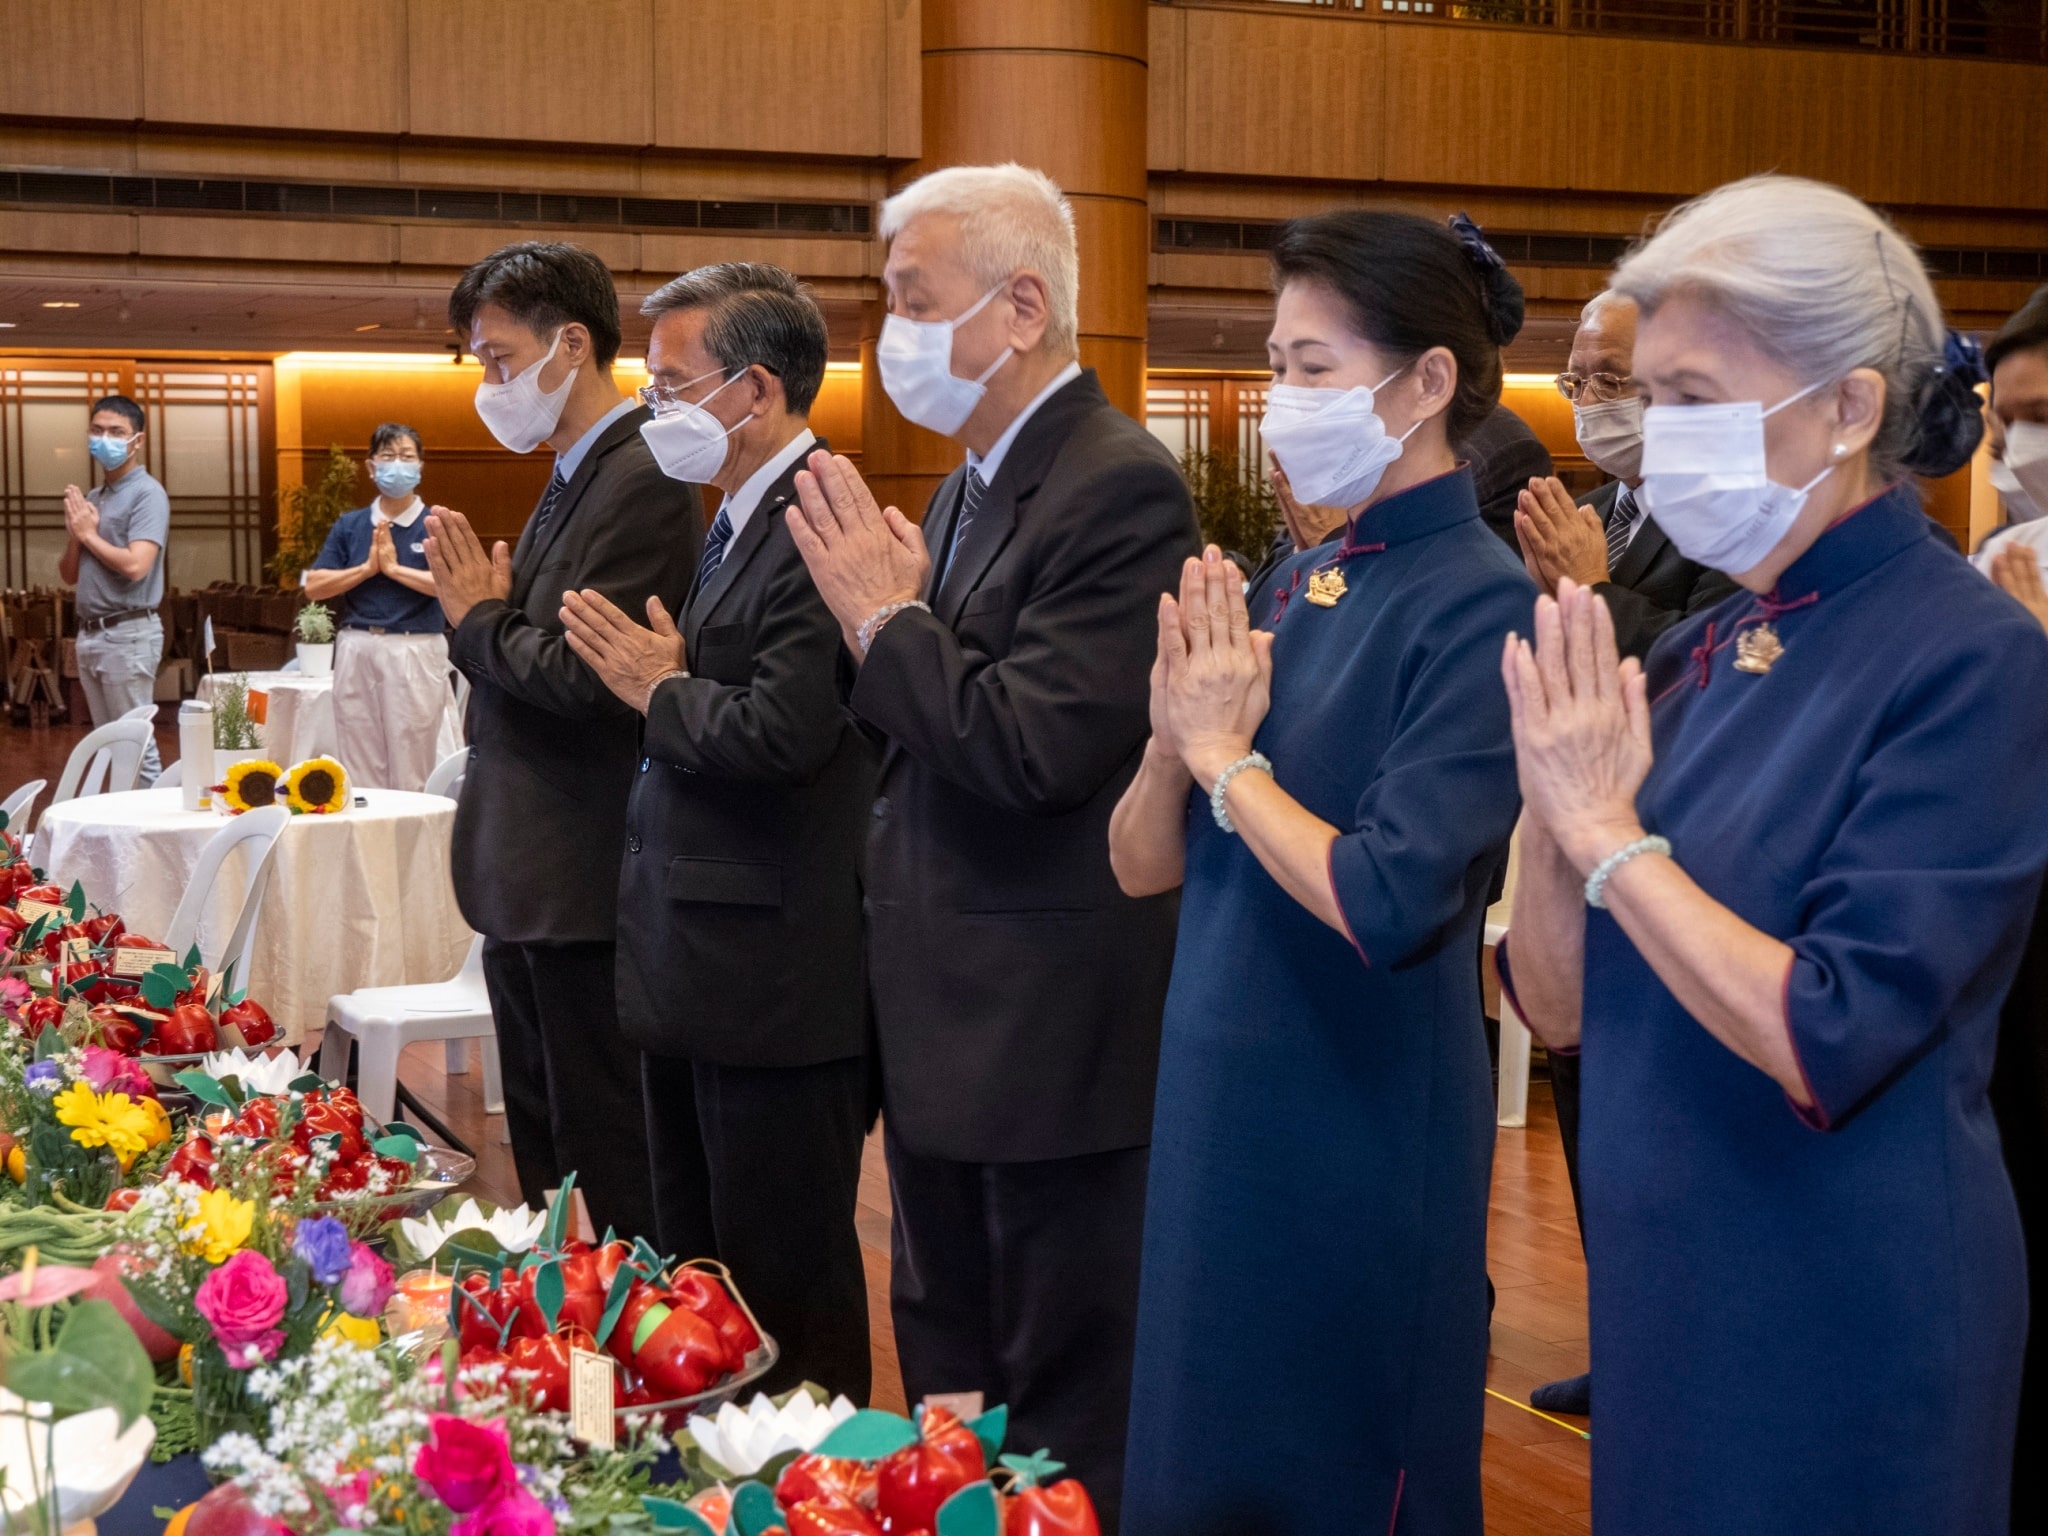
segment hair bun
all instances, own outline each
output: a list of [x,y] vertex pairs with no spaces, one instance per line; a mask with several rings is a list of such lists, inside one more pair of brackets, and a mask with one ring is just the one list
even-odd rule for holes
[[1508,271],[1504,260],[1485,238],[1481,228],[1462,210],[1448,220],[1449,229],[1457,239],[1480,281],[1482,299],[1487,312],[1489,333],[1496,345],[1507,346],[1519,332],[1525,318],[1525,299],[1522,285]]
[[1913,441],[1901,458],[1904,467],[1916,474],[1936,479],[1953,473],[1968,463],[1985,435],[1981,401],[1975,387],[1988,379],[1980,349],[1973,340],[1950,330],[1946,340],[1943,360],[1922,385],[1916,405],[1916,433]]

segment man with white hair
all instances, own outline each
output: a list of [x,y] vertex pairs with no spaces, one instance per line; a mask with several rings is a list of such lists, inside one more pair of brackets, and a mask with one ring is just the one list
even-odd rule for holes
[[932,497],[921,529],[876,502],[846,458],[817,453],[796,480],[802,513],[787,522],[858,667],[850,707],[886,743],[867,852],[868,966],[880,1047],[894,1216],[892,1307],[907,1398],[962,1391],[1010,1405],[1013,1444],[1054,1447],[1092,1492],[1106,1532],[1117,1522],[1159,1028],[1177,921],[1177,897],[1124,898],[1108,864],[1108,819],[1145,750],[1158,599],[1199,544],[1188,492],[1167,450],[1109,402],[1077,357],[1077,260],[1070,207],[1042,173],[1008,165],[948,168],[920,179],[883,207],[889,315],[876,350],[883,388],[908,420],[959,441],[967,458]]
[[1658,635],[1684,617],[1719,602],[1737,589],[1727,577],[1684,558],[1659,527],[1638,495],[1643,441],[1643,397],[1632,373],[1638,307],[1627,297],[1603,290],[1584,306],[1565,371],[1557,377],[1557,388],[1572,404],[1576,438],[1589,461],[1613,478],[1576,503],[1555,477],[1532,478],[1520,496],[1513,523],[1526,566],[1543,590],[1555,596],[1561,577],[1595,589],[1604,597],[1614,620],[1619,653],[1644,658]]

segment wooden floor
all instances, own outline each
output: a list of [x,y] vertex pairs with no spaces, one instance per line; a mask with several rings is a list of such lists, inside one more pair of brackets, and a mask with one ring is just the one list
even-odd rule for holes
[[[1585,1272],[1547,1084],[1531,1086],[1528,1129],[1498,1133],[1490,1208],[1489,1271],[1497,1290],[1488,1386],[1503,1397],[1488,1396],[1482,1464],[1488,1536],[1547,1536],[1590,1531],[1589,1443],[1576,1431],[1547,1422],[1521,1405],[1534,1385],[1587,1368]],[[518,1202],[509,1149],[498,1141],[503,1117],[484,1117],[480,1074],[447,1074],[441,1046],[412,1046],[403,1060],[403,1081],[480,1154],[474,1192],[497,1203]],[[874,1406],[899,1410],[904,1406],[888,1308],[890,1197],[878,1133],[866,1148],[857,1219],[866,1263],[874,1357]],[[55,779],[81,730],[54,727],[41,731],[0,726],[0,796],[31,776]],[[159,740],[175,754],[169,733],[160,729]]]

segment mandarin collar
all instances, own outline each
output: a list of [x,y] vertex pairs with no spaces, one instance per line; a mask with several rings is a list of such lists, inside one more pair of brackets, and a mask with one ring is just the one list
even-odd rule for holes
[[1770,599],[1778,604],[1802,601],[1813,595],[1825,596],[1846,587],[1920,539],[1930,536],[1928,520],[1912,482],[1901,480],[1839,518],[1783,573]]
[[1460,465],[1452,470],[1410,487],[1362,510],[1349,522],[1342,548],[1348,551],[1406,543],[1480,516],[1470,465]]

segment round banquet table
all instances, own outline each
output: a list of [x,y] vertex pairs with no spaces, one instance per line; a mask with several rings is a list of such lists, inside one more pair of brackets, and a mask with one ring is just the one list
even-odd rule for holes
[[[254,672],[246,674],[248,691],[265,695],[265,722],[258,727],[264,751],[285,767],[316,756],[339,756],[334,712],[332,675],[311,677],[295,672]],[[195,695],[201,701],[212,702],[217,682],[230,674],[206,674],[199,679]]]
[[[363,987],[446,981],[460,970],[472,937],[454,901],[450,869],[454,800],[417,793],[369,789],[354,792],[364,803],[334,815],[294,815],[283,831],[256,935],[248,988],[294,1044],[323,1027],[328,997]],[[121,915],[127,928],[160,939],[208,840],[227,822],[220,812],[182,810],[180,788],[88,796],[52,806],[37,835],[40,861],[61,888],[80,882],[88,902]],[[201,925],[202,948],[221,944],[233,923],[247,871],[247,848],[230,856]]]

